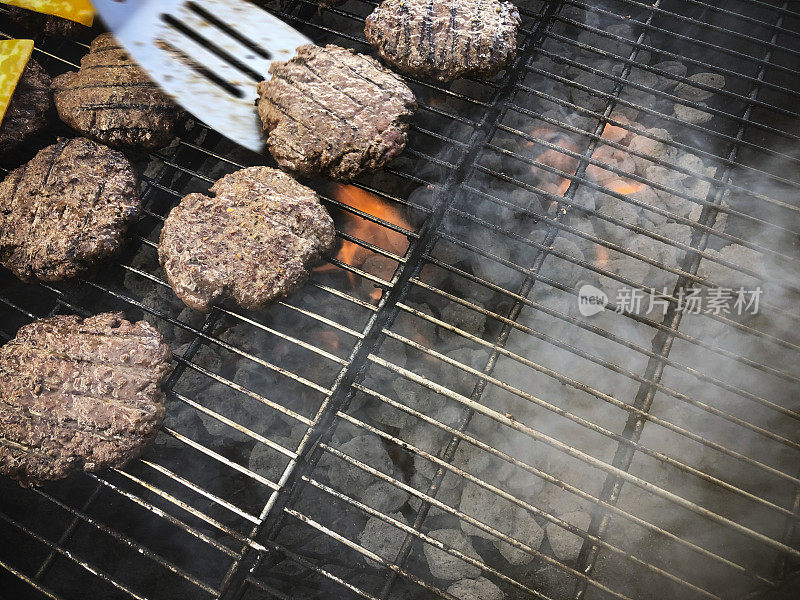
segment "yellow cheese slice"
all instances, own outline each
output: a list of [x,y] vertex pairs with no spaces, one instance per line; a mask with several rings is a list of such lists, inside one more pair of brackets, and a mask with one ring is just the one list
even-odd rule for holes
[[94,10],[90,0],[3,0],[2,3],[23,8],[42,13],[59,17],[80,23],[86,26],[92,26],[94,17]]
[[21,75],[30,58],[34,45],[33,40],[5,40],[0,42],[0,125]]

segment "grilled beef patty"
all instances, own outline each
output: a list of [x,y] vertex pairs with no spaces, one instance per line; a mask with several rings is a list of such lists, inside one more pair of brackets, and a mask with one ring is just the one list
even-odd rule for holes
[[165,413],[165,396],[160,387],[169,370],[171,354],[160,333],[144,321],[132,324],[120,313],[107,313],[83,320],[77,316],[57,316],[36,321],[21,328],[15,338],[0,348],[0,473],[29,486],[63,478],[76,469],[90,472],[113,466],[118,467],[141,454],[154,440]]
[[102,34],[92,42],[89,54],[82,58],[80,71],[64,73],[53,80],[55,106],[61,119],[68,125],[86,136],[115,147],[132,147],[154,150],[165,146],[174,138],[176,126],[185,114],[144,72],[110,34]]
[[208,312],[217,300],[231,299],[246,309],[258,309],[287,295],[307,279],[309,266],[332,247],[335,237],[333,222],[314,191],[300,184],[284,172],[266,167],[251,167],[223,177],[211,188],[214,198],[196,193],[187,195],[167,218],[160,236],[159,257],[173,290],[184,303],[199,311]]
[[25,282],[37,278],[48,281],[56,281],[82,274],[98,261],[113,254],[121,245],[128,226],[138,218],[140,207],[136,176],[129,162],[122,153],[83,138],[63,140],[42,150],[28,163],[10,172],[0,186],[0,263]]
[[83,31],[87,31],[88,28],[77,22],[51,15],[49,15],[10,5],[5,7],[8,11],[9,18],[20,26],[32,32],[42,32],[48,35],[55,35],[70,38],[78,35]]
[[488,78],[502,69],[515,57],[517,48],[516,36],[521,21],[517,8],[511,3],[498,0],[384,0],[366,20],[365,35],[383,59],[403,73],[445,82],[466,76]]
[[46,128],[48,123],[47,114],[51,106],[51,95],[50,90],[51,78],[35,60],[30,59],[24,70],[16,87],[0,125],[0,156],[7,154],[22,145],[28,138],[41,132]]
[[413,93],[400,78],[383,67],[374,59],[334,45],[322,47],[307,45],[299,48],[298,56],[287,62],[273,62],[270,68],[272,78],[259,84],[259,111],[268,139],[267,144],[272,155],[282,168],[305,175],[321,173],[342,181],[351,180],[363,171],[376,170],[401,153],[406,143],[409,120],[417,105]]

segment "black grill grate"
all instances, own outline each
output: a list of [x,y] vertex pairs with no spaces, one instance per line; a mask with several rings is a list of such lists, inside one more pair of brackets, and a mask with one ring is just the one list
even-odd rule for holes
[[[202,191],[223,174],[262,161],[194,122],[169,149],[142,159],[146,211],[129,252],[93,277],[61,285],[24,285],[0,273],[0,339],[32,319],[61,312],[89,314],[115,308],[156,323],[176,352],[167,422],[152,452],[123,470],[78,477],[34,491],[0,481],[0,584],[9,596],[143,598],[466,597],[454,581],[487,577],[506,598],[745,597],[777,586],[797,567],[800,494],[797,385],[800,381],[797,297],[798,180],[800,15],[789,2],[609,1],[525,2],[519,56],[510,70],[489,83],[466,81],[444,87],[410,79],[421,104],[407,152],[388,169],[347,189],[313,181],[334,216],[343,247],[365,249],[357,261],[344,252],[317,272],[304,290],[262,314],[218,308],[206,318],[188,311],[173,296],[154,258],[159,229],[166,213],[189,191]],[[321,11],[309,0],[290,0],[271,7],[314,39],[364,50],[363,19],[378,3],[359,0]],[[757,282],[765,287],[761,316],[748,320],[725,314],[687,315],[677,309],[680,292],[693,285],[706,289],[728,282]],[[666,293],[665,312],[584,318],[576,312],[580,282]],[[76,66],[87,45],[37,39],[37,58],[54,74]],[[483,489],[493,501],[476,513],[463,501],[468,489]],[[723,89],[691,79],[698,72],[724,76]],[[689,83],[709,94],[686,100],[676,91]],[[386,499],[401,493],[402,505],[387,508]],[[377,496],[359,488],[383,483]],[[566,559],[559,545],[568,542],[574,550]]]

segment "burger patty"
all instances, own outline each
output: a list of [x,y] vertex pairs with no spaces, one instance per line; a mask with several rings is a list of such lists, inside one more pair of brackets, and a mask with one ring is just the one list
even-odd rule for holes
[[48,124],[47,114],[51,106],[51,99],[50,86],[52,82],[50,77],[38,63],[31,58],[22,73],[0,125],[0,156],[9,153],[23,144],[26,139],[45,130]]
[[115,147],[132,147],[152,150],[164,147],[174,138],[176,128],[184,113],[146,74],[110,34],[102,34],[92,42],[89,54],[82,57],[80,71],[65,73],[55,78],[53,84],[55,105],[61,119],[69,126],[90,138]]
[[511,3],[498,0],[384,0],[366,20],[365,33],[367,40],[375,47],[382,58],[403,73],[445,82],[466,76],[488,78],[504,68],[516,55],[518,30],[521,20],[517,8]]
[[136,176],[131,165],[122,153],[87,139],[80,138],[71,140],[64,139],[42,150],[26,164],[10,172],[0,186],[0,263],[24,281],[38,279],[56,281],[82,274],[98,261],[111,255],[120,248],[129,225],[138,219],[140,208]]
[[49,35],[55,35],[69,38],[78,35],[83,31],[88,31],[88,28],[77,22],[51,15],[49,15],[18,7],[8,5],[5,7],[8,11],[9,18],[14,22],[26,29],[33,32],[43,32]]
[[282,168],[305,175],[323,174],[346,182],[364,171],[377,170],[401,153],[406,144],[409,121],[417,105],[413,93],[398,76],[383,67],[374,59],[334,45],[322,47],[307,45],[298,49],[299,55],[287,62],[273,62],[270,68],[272,78],[259,84],[259,113],[268,136],[267,145],[272,155]]
[[120,313],[107,313],[85,319],[72,315],[41,319],[21,328],[15,338],[0,348],[0,473],[29,486],[63,478],[74,470],[95,471],[112,466],[118,467],[141,454],[154,440],[165,413],[165,395],[160,387],[169,370],[171,354],[160,333],[144,321],[132,324]]
[[175,293],[189,307],[207,313],[218,300],[230,299],[247,309],[258,309],[287,295],[306,280],[309,267],[331,248],[336,237],[332,219],[320,203],[317,194],[281,171],[266,167],[250,167],[225,176],[212,186],[213,197],[195,193],[186,196],[167,218],[161,233],[158,251],[161,264]]

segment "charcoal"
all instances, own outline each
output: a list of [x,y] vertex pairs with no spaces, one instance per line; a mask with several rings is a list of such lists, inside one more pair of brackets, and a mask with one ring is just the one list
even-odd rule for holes
[[[695,102],[706,100],[714,95],[715,92],[692,86],[691,84],[682,82],[677,85],[674,91],[675,95],[683,99]],[[690,81],[715,88],[720,89],[724,88],[726,81],[724,75],[713,73],[698,73],[688,78]]]
[[[551,523],[546,526],[547,535],[550,545],[556,557],[564,561],[571,561],[577,559],[579,553],[583,542],[582,538],[562,528],[555,524]],[[588,513],[580,511],[564,514],[560,518],[584,531],[588,529],[591,519]]]
[[[596,150],[592,158],[597,161],[604,163],[624,173],[635,173],[636,165],[633,156],[624,151],[603,145]],[[608,186],[609,183],[620,178],[620,175],[601,166],[592,164],[586,170],[586,174],[588,178],[603,186]]]
[[[276,482],[280,479],[286,465],[286,457],[275,450],[261,443],[257,443],[254,447],[250,456],[248,464],[250,470]],[[273,435],[272,440],[281,443],[285,441],[280,439]]]
[[[387,474],[392,474],[394,469],[393,463],[380,439],[371,435],[362,435],[351,439],[339,448],[342,452]],[[359,493],[374,481],[374,476],[337,457],[331,457],[331,464],[328,474],[329,481],[338,489],[345,491],[350,494]]]
[[[731,269],[714,261],[703,259],[700,264],[698,275],[713,282],[717,286],[739,289],[741,287],[754,287],[758,285],[758,280],[736,270]],[[760,273],[764,273],[764,262],[763,257],[758,251],[736,244],[731,244],[718,251],[709,248],[706,253],[710,255],[715,255],[738,266]]]
[[675,148],[658,140],[661,139],[672,140],[671,136],[666,130],[658,128],[646,129],[648,135],[635,135],[632,139],[629,145],[630,150],[644,154],[650,159],[637,156],[632,157],[636,165],[636,173],[642,176],[646,176],[646,169],[654,163],[651,161],[658,160],[672,162],[674,161],[679,151]]
[[503,600],[504,596],[503,592],[493,583],[484,577],[480,577],[476,579],[464,579],[457,582],[447,588],[447,592],[459,600]]
[[[476,578],[481,574],[481,570],[477,567],[432,545],[426,543],[423,548],[424,553],[428,561],[428,565],[432,575],[437,578],[451,581],[466,578]],[[442,529],[430,532],[431,537],[460,552],[465,555],[477,559],[481,559],[472,545],[461,531],[454,529]]]
[[565,237],[557,237],[552,244],[552,249],[567,256],[569,258],[564,258],[560,256],[552,256],[548,258],[543,273],[549,277],[569,287],[572,287],[577,284],[579,279],[586,274],[585,269],[579,265],[570,261],[570,259],[582,261],[585,258],[583,253],[574,241]]
[[[677,104],[674,107],[674,112],[675,116],[686,123],[695,124],[703,124],[708,122],[712,119],[714,115],[707,111],[688,106]],[[704,109],[708,107],[704,103],[700,103]]]
[[[671,61],[667,60],[653,65],[653,69],[659,69],[666,72],[675,77],[684,77],[687,71],[687,67],[683,63],[676,61]],[[673,86],[678,82],[664,77],[659,77],[659,89],[666,89]]]
[[652,72],[643,69],[633,68],[629,76],[629,81],[633,83],[645,86],[649,88],[659,88],[659,82],[662,78],[662,77]]
[[410,494],[390,483],[382,480],[378,480],[368,486],[360,497],[363,502],[369,506],[384,513],[393,512],[398,510],[408,501]]
[[[369,517],[363,531],[358,537],[360,544],[366,549],[389,561],[393,562],[407,534],[402,530],[376,517]],[[405,524],[406,520],[401,513],[393,513],[388,516]],[[377,562],[367,559],[368,564],[377,568]]]
[[[442,310],[441,319],[442,320],[459,328],[470,334],[480,337],[484,333],[487,316],[471,308],[455,302],[451,302]],[[447,337],[461,337],[441,328],[439,334],[443,334]]]
[[[618,220],[627,225],[638,225],[640,222],[640,209],[632,204],[616,198],[608,197],[604,203],[597,211],[599,215]],[[596,223],[599,234],[606,240],[622,244],[627,246],[626,241],[630,239],[631,233],[629,229],[624,226],[617,225],[609,221],[598,219]]]
[[[460,510],[466,514],[501,532],[514,538],[537,550],[544,536],[544,531],[529,512],[486,489],[470,483],[465,486],[461,494]],[[506,542],[502,541],[495,536],[462,520],[461,529],[468,535],[472,535],[490,540],[505,558],[513,565],[525,564],[534,559],[532,555]]]

